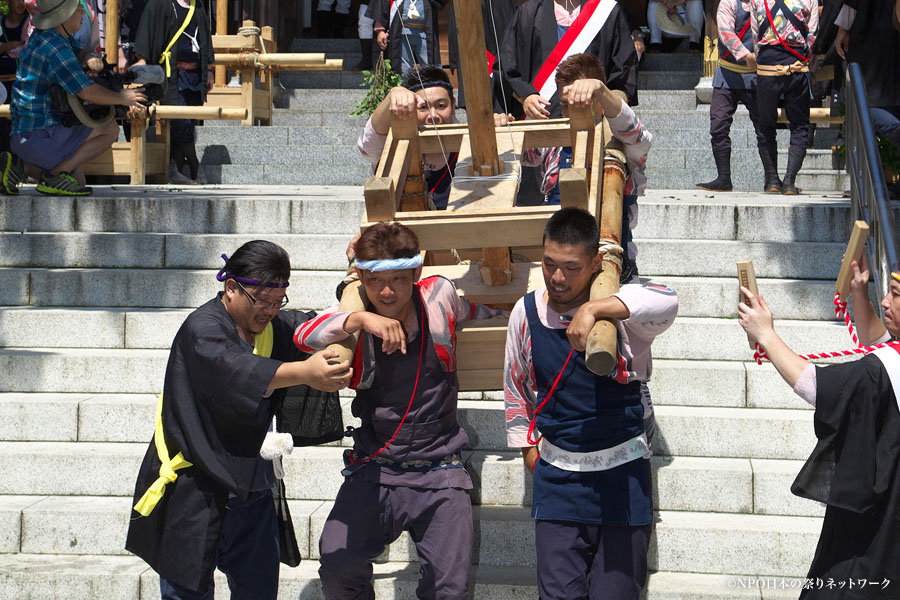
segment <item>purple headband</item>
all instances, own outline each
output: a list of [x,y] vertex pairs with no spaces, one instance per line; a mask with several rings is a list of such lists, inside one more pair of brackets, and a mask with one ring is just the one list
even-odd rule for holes
[[[240,277],[230,273],[223,267],[217,274],[216,277],[218,281],[223,282],[228,279],[232,279],[240,283],[257,287],[262,286],[272,288],[286,288],[289,286],[289,282],[271,282],[264,284],[258,280]],[[227,264],[228,259],[227,255],[223,253],[221,256]]]

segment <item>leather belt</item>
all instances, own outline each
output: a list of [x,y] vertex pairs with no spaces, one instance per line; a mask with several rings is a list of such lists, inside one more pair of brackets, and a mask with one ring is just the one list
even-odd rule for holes
[[176,69],[187,71],[191,71],[199,69],[201,65],[197,62],[190,62],[176,61]]

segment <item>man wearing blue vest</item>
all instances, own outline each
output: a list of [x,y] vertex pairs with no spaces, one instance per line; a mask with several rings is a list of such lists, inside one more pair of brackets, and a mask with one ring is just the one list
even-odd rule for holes
[[[590,300],[590,284],[603,265],[599,249],[599,227],[594,217],[580,208],[563,208],[548,220],[544,234],[542,265],[545,287],[518,300],[510,316],[506,347],[504,385],[508,446],[522,449],[526,467],[533,472],[533,498],[538,586],[541,600],[638,600],[647,578],[647,554],[652,522],[650,451],[644,431],[641,384],[651,376],[651,341],[669,327],[677,314],[678,300],[674,290],[656,283],[623,282],[618,293],[600,300]],[[586,368],[584,351],[588,333],[598,319],[613,319],[618,330],[617,367],[614,373],[599,377]]]
[[[765,140],[758,125],[756,88],[757,80],[753,37],[750,24],[751,16],[749,0],[721,0],[717,10],[718,46],[719,61],[713,79],[713,92],[710,108],[710,137],[718,176],[710,182],[696,184],[697,188],[712,191],[733,191],[730,164],[731,151],[730,128],[739,102],[747,108],[755,131],[761,160],[766,163],[768,156],[765,152]],[[764,186],[767,190],[776,183],[767,179]],[[766,169],[767,173],[775,173],[773,169]]]

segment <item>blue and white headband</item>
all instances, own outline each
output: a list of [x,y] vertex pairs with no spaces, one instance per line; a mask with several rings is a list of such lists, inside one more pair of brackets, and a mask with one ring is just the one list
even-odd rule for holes
[[374,272],[395,270],[412,269],[420,267],[423,263],[422,254],[416,254],[415,256],[402,258],[373,260],[365,261],[356,261],[355,266],[360,269]]

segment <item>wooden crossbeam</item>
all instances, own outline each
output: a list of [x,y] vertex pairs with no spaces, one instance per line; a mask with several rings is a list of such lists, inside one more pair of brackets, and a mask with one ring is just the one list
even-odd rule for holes
[[[484,247],[487,240],[495,247],[504,246],[527,246],[541,240],[549,213],[544,212],[519,214],[517,209],[505,215],[497,216],[484,216],[479,214],[451,216],[442,212],[427,212],[423,218],[414,220],[399,218],[399,212],[394,216],[415,232],[419,239],[421,249],[430,250]],[[366,229],[380,219],[373,219],[363,223],[361,228]]]

